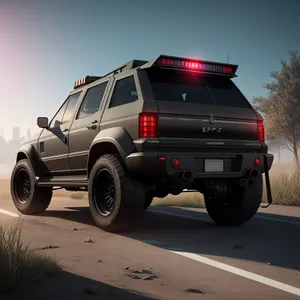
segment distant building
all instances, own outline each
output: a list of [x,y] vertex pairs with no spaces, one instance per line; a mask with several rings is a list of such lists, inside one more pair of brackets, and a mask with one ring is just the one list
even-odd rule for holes
[[20,128],[18,127],[13,127],[12,132],[12,140],[15,141],[19,141],[20,139]]
[[26,139],[27,141],[31,140],[31,132],[28,128],[26,135]]

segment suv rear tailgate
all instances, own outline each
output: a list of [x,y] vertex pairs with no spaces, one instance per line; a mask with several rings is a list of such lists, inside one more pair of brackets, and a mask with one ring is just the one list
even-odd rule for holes
[[148,75],[154,98],[157,103],[159,115],[158,117],[159,123],[158,125],[160,138],[185,138],[242,141],[258,141],[258,135],[257,124],[258,116],[256,112],[230,79],[222,76],[208,76],[200,74],[161,69],[160,70],[150,69]]
[[162,137],[199,138],[208,139],[224,139],[247,140],[257,140],[257,117],[255,112],[250,109],[220,106],[214,106],[202,105],[200,108],[198,104],[190,103],[172,103],[163,101],[159,101],[158,105],[159,111],[159,136]]

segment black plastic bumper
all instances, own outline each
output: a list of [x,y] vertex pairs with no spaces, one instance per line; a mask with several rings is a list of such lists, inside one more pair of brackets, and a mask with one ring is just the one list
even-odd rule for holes
[[[273,163],[274,157],[272,154],[256,153],[246,153],[228,154],[224,153],[220,154],[213,153],[168,153],[146,152],[135,152],[126,157],[126,162],[127,168],[130,173],[144,175],[162,176],[167,175],[172,176],[181,171],[190,171],[193,178],[238,178],[243,176],[248,169],[256,169],[258,172],[265,173],[265,169],[270,170]],[[224,172],[205,172],[204,168],[205,160],[207,159],[222,159],[224,162]],[[180,159],[180,166],[177,168],[172,167],[172,159]],[[255,158],[260,158],[261,164],[257,166],[254,163]]]

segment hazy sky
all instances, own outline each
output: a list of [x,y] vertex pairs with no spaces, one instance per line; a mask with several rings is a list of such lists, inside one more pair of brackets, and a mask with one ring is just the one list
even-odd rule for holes
[[288,59],[288,50],[300,50],[300,0],[248,0],[186,0],[182,1],[172,0],[60,0],[0,0],[0,85],[1,89],[0,100],[0,129],[4,128],[4,135],[10,139],[12,126],[16,125],[21,127],[21,133],[25,134],[27,128],[37,132],[36,120],[37,116],[47,116],[51,118],[73,87],[73,81],[87,75],[103,75],[121,64],[134,58],[146,60],[150,60],[161,54],[165,54],[226,62],[226,55],[230,54],[230,62],[239,65],[238,78],[234,80],[250,100],[253,96],[266,95],[262,85],[270,80],[269,71],[280,69],[280,59]]

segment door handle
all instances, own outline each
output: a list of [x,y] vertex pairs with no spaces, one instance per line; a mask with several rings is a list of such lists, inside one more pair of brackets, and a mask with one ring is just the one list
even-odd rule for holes
[[94,120],[94,121],[90,123],[92,124],[98,123],[98,120]]
[[68,128],[66,128],[61,132],[67,132],[68,130]]
[[95,125],[89,125],[88,124],[87,129],[91,129],[94,130],[98,127]]

